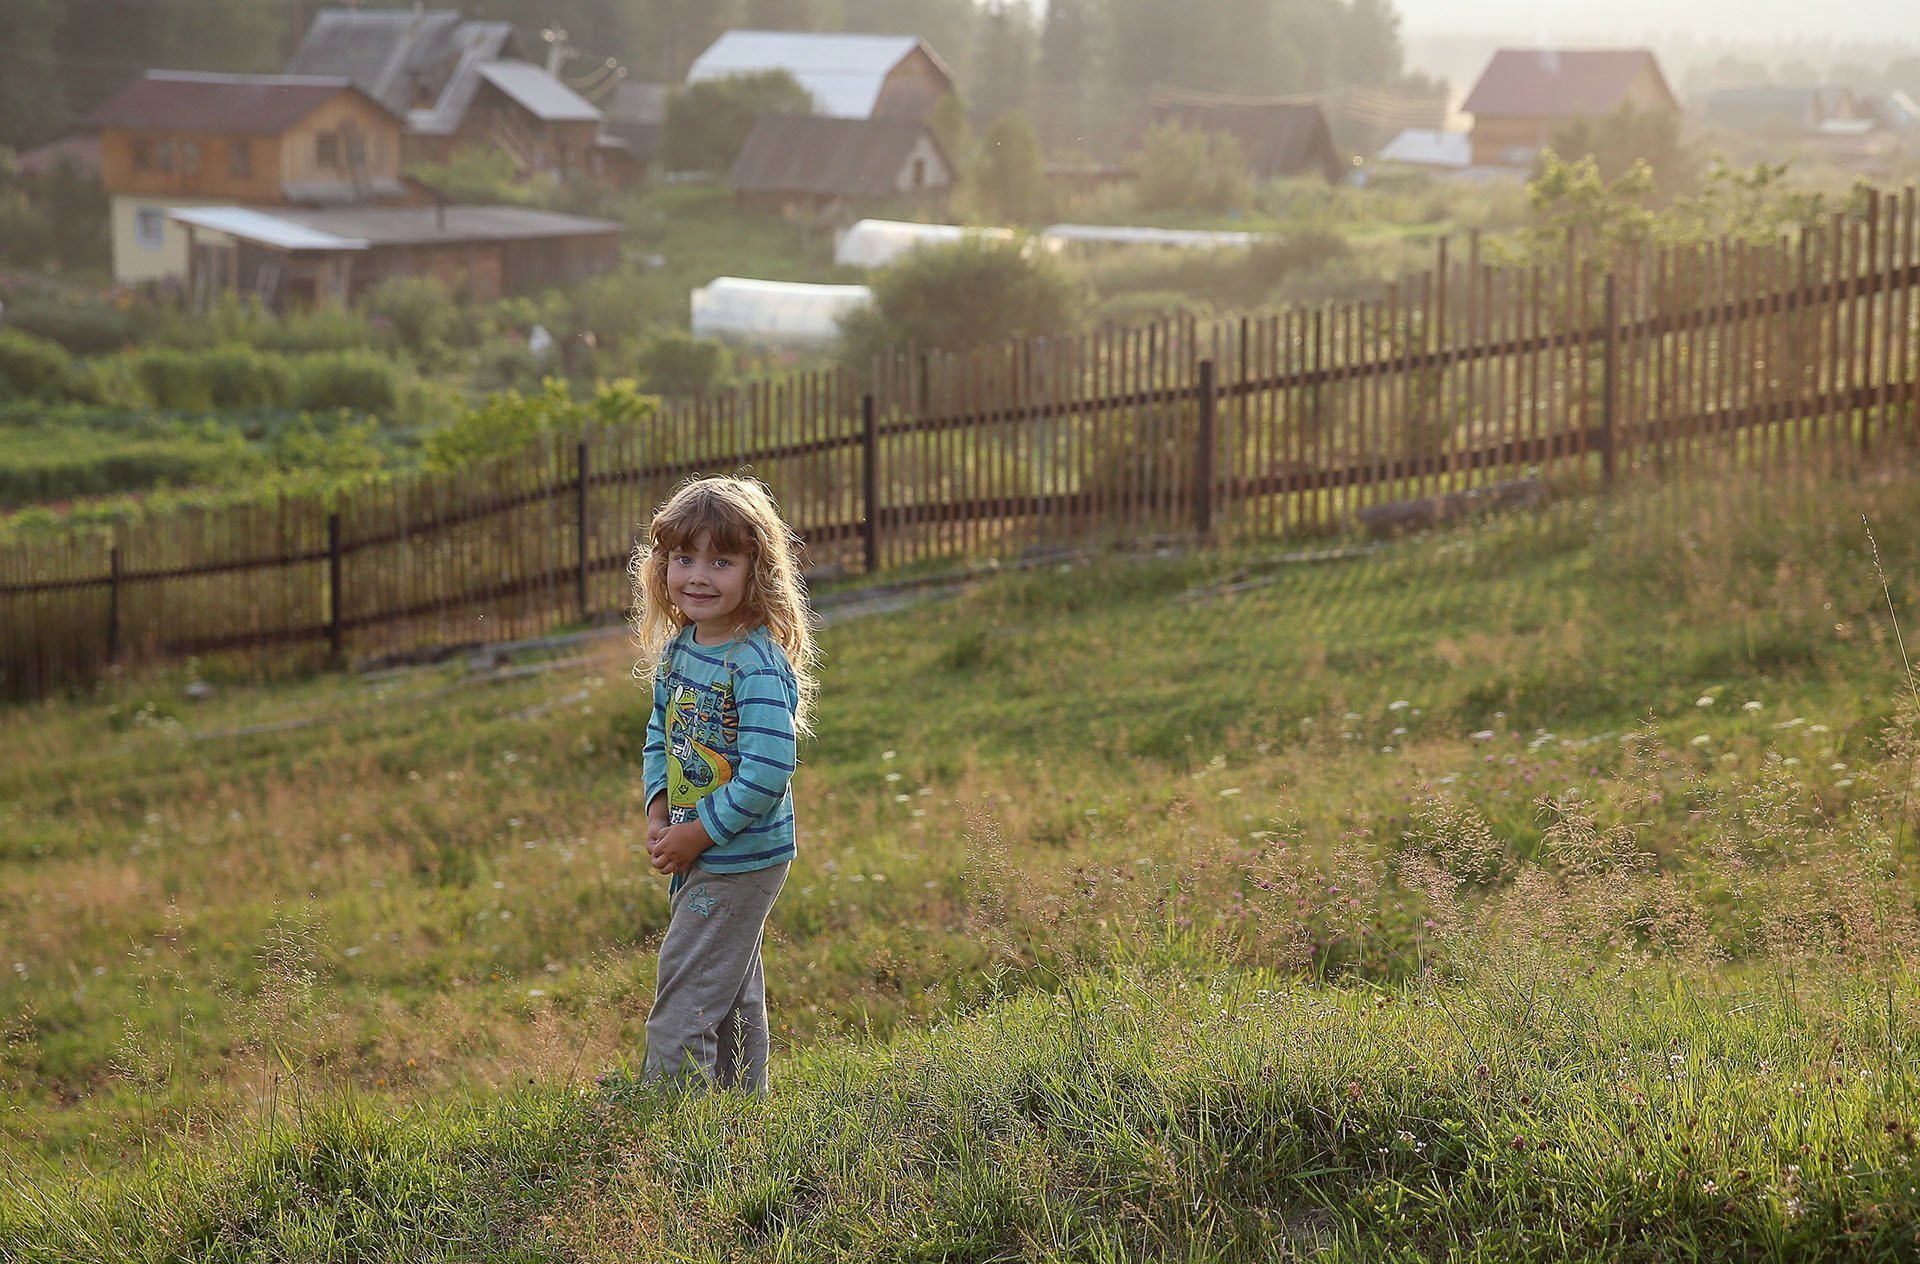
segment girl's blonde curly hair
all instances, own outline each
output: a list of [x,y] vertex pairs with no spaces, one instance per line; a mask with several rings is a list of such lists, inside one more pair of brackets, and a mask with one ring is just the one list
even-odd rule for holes
[[650,681],[662,668],[667,645],[690,621],[669,599],[666,584],[667,562],[672,551],[693,546],[704,533],[712,550],[748,556],[748,576],[741,607],[743,627],[762,625],[785,653],[797,681],[799,701],[795,717],[796,730],[807,733],[817,685],[813,670],[817,655],[799,571],[802,543],[782,518],[771,492],[757,479],[735,476],[708,476],[687,481],[656,511],[645,538],[637,545],[628,565],[634,600],[632,621],[641,657],[634,674]]

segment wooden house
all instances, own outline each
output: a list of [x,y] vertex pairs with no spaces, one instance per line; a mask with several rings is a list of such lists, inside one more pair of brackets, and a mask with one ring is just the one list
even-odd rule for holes
[[1624,108],[1642,113],[1679,112],[1680,106],[1651,51],[1644,49],[1504,49],[1497,51],[1460,108],[1473,116],[1472,159],[1476,166],[1530,167],[1557,129],[1575,118],[1598,118]]
[[90,118],[100,131],[100,171],[109,200],[114,276],[125,283],[183,276],[187,265],[185,235],[166,218],[169,208],[218,204],[277,206],[346,204],[399,199],[405,192],[400,178],[402,122],[395,114],[344,78],[237,75],[153,71],[102,104]]
[[757,120],[729,173],[729,183],[742,205],[792,214],[822,215],[843,208],[909,207],[936,212],[943,209],[956,177],[953,162],[925,122],[908,119],[858,119],[811,116],[766,115]]
[[954,94],[953,76],[927,43],[913,36],[766,31],[728,31],[696,59],[687,75],[687,83],[778,70],[788,71],[812,97],[816,114],[839,119],[926,119],[940,99]]

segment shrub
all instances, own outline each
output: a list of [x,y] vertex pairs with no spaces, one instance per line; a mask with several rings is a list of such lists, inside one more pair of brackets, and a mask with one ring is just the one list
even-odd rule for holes
[[177,425],[163,432],[107,442],[96,432],[86,430],[58,435],[9,435],[7,462],[0,464],[0,509],[9,510],[37,503],[129,492],[142,492],[158,487],[230,482],[257,472],[261,463],[237,432],[210,426],[194,428]]
[[1078,296],[1074,285],[1049,256],[1030,256],[1013,243],[975,237],[915,251],[872,277],[873,302],[843,318],[841,352],[844,362],[859,371],[888,346],[912,343],[921,347],[956,351],[1009,338],[1058,335],[1072,331]]
[[648,344],[639,357],[641,379],[649,390],[664,397],[683,398],[700,395],[709,391],[728,366],[727,349],[720,343],[710,339],[697,339],[682,331],[671,331],[659,335]]
[[48,400],[58,400],[70,397],[75,391],[77,379],[71,357],[58,343],[17,330],[0,328],[0,396],[22,396]]
[[1217,132],[1189,131],[1171,122],[1156,126],[1147,133],[1135,161],[1139,174],[1136,192],[1137,207],[1144,211],[1197,210],[1221,213],[1248,210],[1252,201],[1252,185],[1243,147],[1236,136]]
[[210,403],[214,408],[272,410],[286,407],[291,396],[293,374],[285,358],[276,354],[259,352],[245,345],[225,345],[200,354],[199,368],[204,377]]
[[212,407],[211,388],[197,353],[169,347],[144,349],[128,356],[134,379],[147,399],[156,407],[186,410],[204,410]]
[[397,275],[386,278],[370,288],[361,301],[367,314],[391,323],[393,333],[407,350],[416,357],[421,357],[438,346],[447,338],[457,319],[456,303],[446,286],[434,277]]
[[6,321],[10,327],[53,341],[75,355],[95,355],[113,352],[127,345],[136,335],[135,319],[131,309],[109,301],[11,296],[7,299]]
[[302,356],[297,362],[291,406],[302,410],[327,411],[339,409],[378,414],[391,412],[399,396],[401,375],[393,360],[371,351],[350,350]]

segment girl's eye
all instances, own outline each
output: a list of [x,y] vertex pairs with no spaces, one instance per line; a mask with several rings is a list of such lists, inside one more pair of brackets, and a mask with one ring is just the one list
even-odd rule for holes
[[730,568],[733,564],[732,560],[728,558],[723,557],[716,558],[713,564],[717,568]]

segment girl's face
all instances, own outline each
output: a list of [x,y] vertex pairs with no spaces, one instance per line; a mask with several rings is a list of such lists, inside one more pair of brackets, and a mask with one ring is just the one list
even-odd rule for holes
[[740,629],[751,558],[747,553],[718,552],[713,548],[709,533],[703,531],[690,543],[666,551],[666,587],[670,600],[696,628],[695,640],[709,645],[732,639]]

